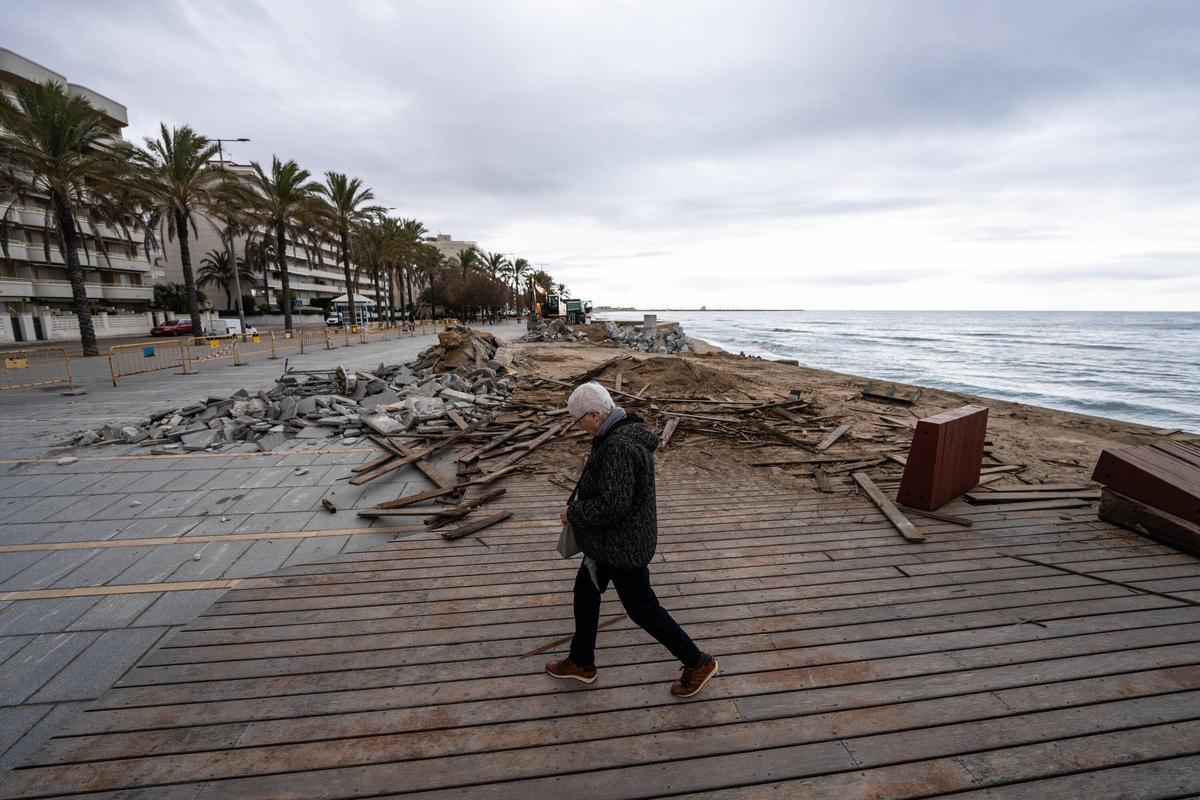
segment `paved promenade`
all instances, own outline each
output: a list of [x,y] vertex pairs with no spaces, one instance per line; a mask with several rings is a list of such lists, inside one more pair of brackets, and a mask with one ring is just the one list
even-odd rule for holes
[[[149,456],[147,447],[116,445],[64,450],[60,445],[70,431],[138,420],[159,409],[237,390],[269,389],[285,362],[258,356],[238,368],[226,361],[201,365],[198,374],[185,376],[168,371],[125,378],[113,388],[105,358],[72,361],[76,384],[89,393],[65,398],[58,389],[13,391],[0,395],[0,778],[120,677],[173,630],[188,623],[220,596],[233,580],[373,546],[391,537],[394,527],[358,518],[353,509],[429,487],[420,474],[410,469],[357,488],[345,483],[351,467],[374,457],[369,443],[346,447],[340,440],[291,442],[269,454],[257,453],[251,445],[183,456]],[[302,370],[340,365],[361,369],[408,360],[437,339],[431,334],[290,356],[292,365]],[[515,338],[525,331],[522,323],[487,328],[502,338]],[[80,460],[60,467],[56,459],[69,453]],[[336,514],[322,509],[323,497],[336,503]]]

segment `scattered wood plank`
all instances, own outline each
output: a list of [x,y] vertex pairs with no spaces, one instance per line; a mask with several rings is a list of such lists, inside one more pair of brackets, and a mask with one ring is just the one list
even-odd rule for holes
[[985,507],[990,511],[1014,512],[1023,511],[1031,511],[1080,508],[1092,506],[1092,502],[1081,499],[1055,499],[1006,504],[997,504]]
[[918,403],[921,395],[921,390],[917,389],[906,394],[893,383],[886,386],[876,384],[872,382],[861,390],[862,396],[873,399],[902,403],[908,405],[914,405]]
[[468,462],[476,460],[482,455],[494,449],[516,437],[533,426],[533,422],[525,421],[506,432],[492,439],[480,448],[461,457],[459,461]]
[[455,529],[443,532],[440,536],[445,540],[451,540],[458,539],[486,528],[508,519],[512,516],[512,512],[503,512],[468,523]]
[[902,466],[906,466],[908,458],[907,454],[895,453],[890,453],[885,457],[889,460]]
[[1127,529],[1178,550],[1200,556],[1200,526],[1108,488],[1102,490],[1099,517]]
[[864,470],[874,466],[877,466],[886,462],[887,458],[877,458],[849,463],[826,468],[825,471],[829,474],[839,474],[844,472],[848,472]]
[[491,490],[472,499],[463,502],[456,506],[450,507],[436,512],[423,522],[427,525],[437,526],[467,515],[477,508],[490,502],[502,496],[508,491],[504,487]]
[[924,537],[920,532],[903,514],[896,505],[878,488],[867,474],[863,472],[854,472],[851,476],[868,497],[882,512],[898,531],[905,540],[912,542],[924,542]]
[[1152,432],[1153,434],[1164,437],[1168,437],[1183,432],[1183,429],[1177,428],[1162,428],[1164,429],[1159,429]]
[[915,514],[927,518],[933,519],[967,527],[972,527],[974,523],[972,519],[942,512],[921,510],[898,504],[904,513]]
[[447,495],[457,490],[457,487],[451,488],[442,488],[441,487],[416,494],[397,498],[393,500],[387,501],[377,504],[374,508],[378,510],[398,509]]
[[668,445],[677,428],[680,419],[672,417],[674,418],[669,419],[664,430],[658,449],[665,449]]
[[1053,484],[1024,484],[1017,486],[991,487],[992,492],[1006,493],[1017,492],[1073,492],[1093,490],[1097,487],[1076,483],[1055,483]]
[[816,483],[818,490],[823,493],[829,493],[833,492],[833,488],[829,479],[824,469],[820,466],[811,466],[810,471]]
[[783,432],[776,428],[760,420],[755,419],[751,419],[746,421],[752,426],[772,437],[788,444],[807,450],[811,449],[808,444]]
[[493,467],[492,474],[494,474],[509,467],[514,465],[534,450],[562,431],[565,426],[562,423],[552,426],[542,434],[525,445],[520,452],[515,453],[508,458]]
[[574,386],[588,381],[594,377],[602,373],[611,366],[615,364],[633,358],[628,354],[623,354],[608,360],[597,366],[569,379],[570,385]]
[[835,443],[845,434],[850,430],[850,425],[846,424],[842,424],[829,433],[824,439],[813,448],[816,452],[821,452],[829,448]]
[[446,414],[449,418],[461,431],[465,431],[470,425],[453,409],[449,409]]
[[618,370],[614,379],[614,386],[615,390],[619,392],[622,390],[623,376],[622,372]]
[[1027,468],[1022,465],[1018,465],[1007,464],[1003,465],[985,467],[981,468],[981,475],[986,475],[1002,473],[1020,472]]
[[750,466],[762,467],[765,466],[781,466],[803,464],[848,462],[853,460],[859,456],[830,455],[820,455],[816,456],[800,456],[761,461],[750,462]]
[[[1046,500],[1048,493],[1015,491],[1011,492],[991,492],[967,492],[964,496],[968,501],[974,504],[999,504]],[[1100,499],[1100,489],[1074,492],[1053,493],[1055,499],[1068,499],[1084,501],[1094,501]]]

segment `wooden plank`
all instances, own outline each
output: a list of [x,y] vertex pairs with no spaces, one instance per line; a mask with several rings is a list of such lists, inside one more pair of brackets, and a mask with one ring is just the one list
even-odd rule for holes
[[512,516],[512,512],[503,512],[471,522],[452,530],[443,532],[441,535],[442,539],[449,541],[461,538],[484,529],[498,523],[508,519]]
[[914,405],[919,401],[921,394],[921,389],[916,389],[908,393],[902,392],[895,384],[879,385],[872,382],[862,389],[861,395],[870,399],[882,400],[910,405]]
[[1107,488],[1101,491],[1099,514],[1100,518],[1187,553],[1200,556],[1200,526]]
[[853,461],[861,457],[856,455],[821,455],[817,456],[799,456],[751,462],[749,466],[776,466],[821,463],[833,463]]
[[925,538],[900,511],[898,507],[875,485],[869,476],[861,472],[856,472],[851,475],[856,483],[861,487],[868,497],[884,514],[897,530],[908,542],[924,542]]
[[446,488],[438,488],[380,503],[374,507],[378,510],[397,509],[412,505],[447,495],[455,491],[456,487]]
[[447,415],[454,424],[461,430],[466,430],[469,428],[469,424],[464,420],[458,412],[453,409],[447,409]]
[[616,391],[620,392],[622,389],[623,376],[622,372],[618,370],[615,377],[614,382],[614,387]]
[[677,428],[680,419],[673,417],[668,420],[663,432],[662,438],[657,449],[665,449],[668,445]]
[[940,512],[934,512],[911,508],[903,505],[899,505],[903,512],[914,514],[927,518],[934,519],[966,527],[971,527],[975,524],[972,519]]
[[435,513],[431,516],[424,520],[424,524],[436,527],[467,515],[477,508],[493,501],[504,495],[507,491],[504,487],[491,490],[472,499],[465,501],[454,507],[449,507]]
[[497,436],[478,449],[467,454],[461,457],[460,460],[467,462],[476,460],[482,455],[498,447],[524,432],[533,426],[532,421],[524,421],[508,431]]
[[1052,483],[1038,484],[1024,484],[1013,486],[991,487],[991,493],[1010,493],[1014,492],[1035,493],[1083,492],[1096,490],[1095,486],[1076,483]]
[[825,471],[821,466],[812,466],[810,470],[818,488],[822,493],[831,493],[833,488]]
[[835,443],[845,434],[850,430],[850,425],[846,424],[842,424],[837,427],[816,445],[813,449],[818,452],[822,452],[830,447]]
[[491,475],[494,475],[513,466],[551,438],[560,433],[565,428],[564,424],[560,423],[553,425],[538,437],[524,445],[520,451],[492,467]]
[[1092,490],[1061,492],[1016,491],[1006,492],[989,491],[985,492],[968,492],[964,496],[967,501],[976,504],[993,504],[1048,500],[1052,495],[1054,499],[1091,500],[1100,500],[1100,489]]

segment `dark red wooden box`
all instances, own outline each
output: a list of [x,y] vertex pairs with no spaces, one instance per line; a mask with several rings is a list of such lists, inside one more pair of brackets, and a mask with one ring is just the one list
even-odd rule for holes
[[1128,497],[1172,514],[1192,523],[1200,525],[1200,448],[1181,442],[1161,442],[1163,443],[1102,451],[1092,476],[1093,480]]
[[988,408],[980,406],[969,405],[918,421],[897,498],[900,503],[918,509],[930,511],[935,510],[978,484],[986,433]]

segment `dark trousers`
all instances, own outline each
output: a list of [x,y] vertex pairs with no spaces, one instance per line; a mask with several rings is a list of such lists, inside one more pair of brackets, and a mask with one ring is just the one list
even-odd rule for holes
[[693,667],[700,663],[703,654],[659,602],[651,586],[648,568],[625,570],[599,564],[598,569],[601,589],[597,589],[586,566],[581,566],[574,587],[574,605],[575,631],[570,650],[570,658],[576,664],[586,667],[593,666],[602,593],[611,581],[630,619],[661,643],[686,666]]

